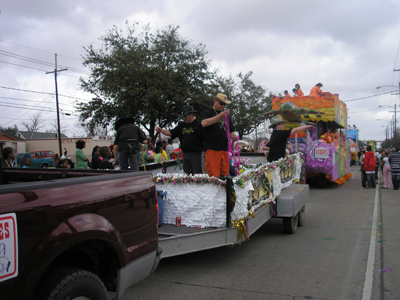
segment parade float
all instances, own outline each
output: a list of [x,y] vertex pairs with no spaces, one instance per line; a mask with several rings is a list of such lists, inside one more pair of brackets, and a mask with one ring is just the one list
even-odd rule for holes
[[229,112],[225,110],[225,117],[224,121],[228,144],[228,152],[234,176],[218,178],[202,174],[189,175],[180,173],[167,173],[155,174],[154,178],[157,190],[161,190],[169,196],[163,209],[163,222],[167,224],[177,224],[176,218],[180,218],[178,223],[187,226],[196,226],[208,228],[217,228],[235,226],[242,232],[246,231],[247,217],[252,216],[261,206],[270,205],[273,212],[273,205],[283,189],[290,186],[295,181],[299,181],[302,164],[299,152],[271,163],[252,163],[250,159],[240,159],[240,140],[231,142],[231,137],[229,125]]
[[225,110],[225,131],[228,143],[228,152],[231,165],[229,172],[230,176],[214,177],[207,174],[183,174],[182,169],[176,170],[178,164],[174,161],[147,166],[147,171],[152,171],[157,193],[163,198],[159,200],[159,224],[158,235],[159,245],[163,250],[162,257],[168,257],[218,247],[237,244],[247,240],[259,228],[272,217],[282,218],[284,231],[288,233],[295,233],[298,226],[303,226],[305,215],[305,204],[309,197],[309,187],[305,184],[298,184],[304,162],[300,153],[294,153],[271,163],[267,163],[264,156],[256,157],[241,158],[239,140],[231,142],[231,137],[229,125],[229,112]]
[[165,191],[168,199],[165,203],[163,214],[163,224],[176,224],[176,218],[179,217],[181,224],[186,226],[215,227],[220,228],[226,226],[226,207],[227,197],[232,206],[230,218],[235,226],[241,223],[261,207],[265,205],[270,205],[273,211],[276,198],[280,195],[282,190],[290,186],[293,182],[297,182],[300,177],[302,162],[299,152],[272,163],[240,165],[239,175],[226,180],[209,176],[205,174],[189,175],[182,173],[163,173],[153,174],[157,190]]
[[367,146],[371,146],[372,151],[375,152],[377,148],[377,142],[374,140],[370,140],[367,142]]
[[269,118],[278,114],[285,120],[289,122],[285,124],[285,129],[297,127],[304,123],[316,125],[312,130],[299,133],[295,136],[290,136],[291,151],[294,152],[300,151],[305,162],[305,167],[307,182],[316,181],[318,186],[324,187],[328,181],[341,184],[351,177],[350,168],[350,145],[346,137],[344,129],[347,127],[347,109],[345,103],[339,100],[338,94],[321,97],[312,97],[308,96],[300,97],[283,98],[275,97],[272,102],[272,110],[264,115]]
[[159,202],[161,222],[158,229],[158,236],[159,246],[163,249],[162,258],[175,256],[223,246],[239,244],[245,241],[271,218],[283,218],[283,231],[287,233],[295,233],[298,226],[304,225],[305,213],[305,205],[309,198],[309,185],[298,183],[303,163],[300,152],[271,163],[252,163],[251,159],[240,165],[238,175],[218,178],[203,174],[189,175],[182,173],[169,173],[173,167],[173,162],[167,162],[168,167],[162,167],[163,174],[157,165],[149,167],[148,171],[152,172],[157,191],[164,199]]
[[358,155],[359,150],[358,142],[359,132],[357,128],[349,128],[345,131],[346,137],[347,141],[348,140],[350,147],[351,158],[350,165],[353,165],[358,163],[359,162]]

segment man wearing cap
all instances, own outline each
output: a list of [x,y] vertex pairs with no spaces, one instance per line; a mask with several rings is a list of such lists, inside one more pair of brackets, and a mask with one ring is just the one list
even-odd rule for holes
[[268,162],[272,162],[280,159],[285,157],[287,140],[292,134],[295,134],[304,130],[313,128],[313,126],[311,125],[302,126],[287,130],[284,130],[284,123],[287,123],[287,121],[283,121],[280,115],[271,118],[271,124],[268,128],[273,128],[273,132],[271,136],[270,140],[265,147],[269,147],[269,153],[267,158]]
[[194,113],[197,113],[192,106],[183,106],[183,113],[179,115],[179,118],[183,118],[184,122],[179,122],[175,128],[171,130],[166,130],[156,126],[156,131],[164,134],[171,137],[171,139],[179,138],[183,155],[183,169],[185,173],[190,174],[195,174],[202,173],[201,157],[203,149],[203,135],[200,124],[200,121],[195,118]]
[[[218,93],[214,98],[214,104],[211,110],[205,111],[202,117],[201,125],[204,129],[204,145],[206,160],[205,168],[209,176],[219,177],[228,175],[230,166],[228,152],[228,138],[225,129],[225,115],[229,112],[223,111],[226,105],[231,103],[224,94]],[[237,137],[235,133],[235,129],[230,117],[228,116],[230,132],[230,138],[237,141]]]
[[134,154],[136,158],[136,163],[139,167],[140,151],[140,143],[147,143],[147,138],[143,131],[138,127],[134,125],[134,119],[131,117],[124,116],[115,122],[114,127],[117,132],[113,147],[114,157],[119,159],[120,165],[121,170],[128,170],[128,160],[132,171],[136,170],[135,169],[135,165]]
[[322,97],[324,95],[321,89],[321,87],[322,87],[324,86],[320,83],[318,83],[311,89],[310,94],[309,96],[314,97]]

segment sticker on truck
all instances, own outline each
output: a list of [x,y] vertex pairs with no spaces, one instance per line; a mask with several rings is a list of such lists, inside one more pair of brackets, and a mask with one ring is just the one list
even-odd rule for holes
[[18,276],[18,252],[17,229],[17,221],[15,213],[6,214],[0,215],[0,282],[7,280],[14,277]]

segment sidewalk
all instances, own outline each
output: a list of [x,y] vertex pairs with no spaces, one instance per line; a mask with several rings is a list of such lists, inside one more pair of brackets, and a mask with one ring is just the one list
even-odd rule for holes
[[381,188],[383,185],[382,173],[380,171],[379,176],[378,194],[379,192],[379,218],[378,218],[381,228],[381,236],[377,237],[378,244],[376,249],[375,270],[392,269],[387,272],[379,272],[378,281],[380,278],[380,299],[400,299],[400,190],[394,190],[392,184],[390,189],[385,189]]

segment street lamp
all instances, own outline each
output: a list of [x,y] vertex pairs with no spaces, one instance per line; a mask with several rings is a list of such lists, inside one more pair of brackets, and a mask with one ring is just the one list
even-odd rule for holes
[[[376,120],[379,121],[385,121],[389,123],[388,126],[387,124],[388,127],[390,123],[390,131],[392,134],[391,138],[393,138],[393,129],[392,131],[393,125],[393,120],[379,119]],[[382,126],[382,127],[386,127],[387,126]]]
[[388,140],[388,136],[389,130],[388,125],[386,126],[381,126],[382,128],[386,128],[385,132],[386,138],[386,140]]
[[[393,129],[394,143],[396,147],[396,142],[397,120],[397,116],[396,103],[394,106],[394,111],[388,111],[394,113],[394,120]],[[384,87],[394,87],[399,89],[399,93],[398,93],[400,96],[400,83],[399,81],[398,86],[390,85],[385,85],[376,87],[376,89],[378,89]],[[400,69],[398,70],[393,70],[396,71],[400,71]],[[380,105],[379,107],[381,107]]]
[[385,85],[381,86],[376,87],[376,89],[379,89],[383,87],[392,87],[399,88],[399,86],[391,85]]

